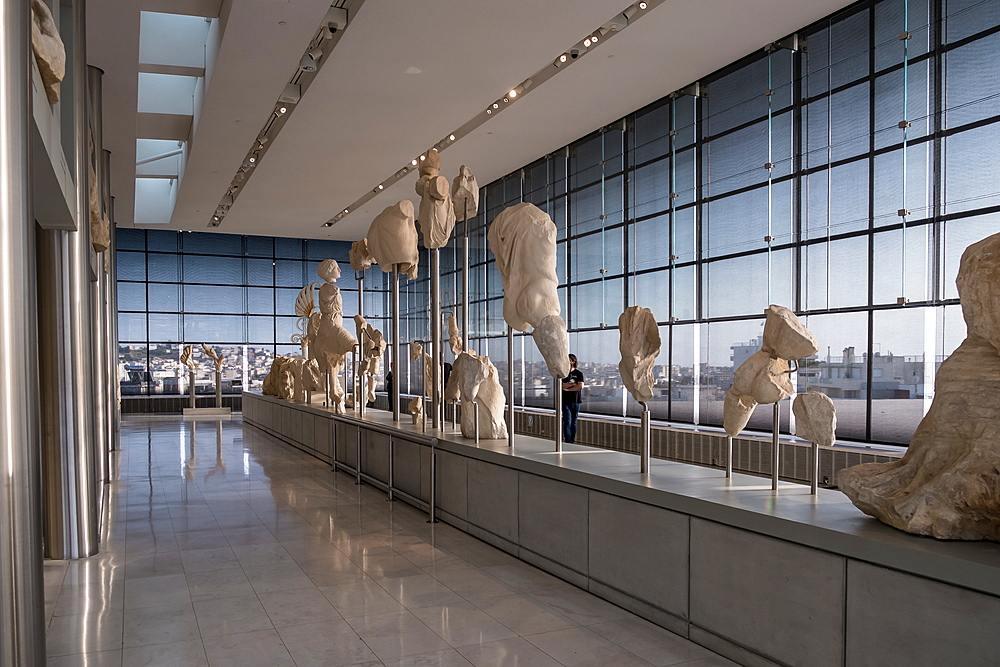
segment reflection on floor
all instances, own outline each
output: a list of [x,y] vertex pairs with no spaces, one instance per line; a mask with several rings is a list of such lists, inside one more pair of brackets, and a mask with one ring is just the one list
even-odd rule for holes
[[354,486],[354,479],[235,420],[186,421],[179,417],[135,417],[123,422],[118,478],[112,485],[101,553],[88,561],[46,564],[49,667],[223,666],[470,665],[566,666],[677,665],[692,667],[730,667],[735,664],[442,523],[426,524],[426,515],[367,485]]

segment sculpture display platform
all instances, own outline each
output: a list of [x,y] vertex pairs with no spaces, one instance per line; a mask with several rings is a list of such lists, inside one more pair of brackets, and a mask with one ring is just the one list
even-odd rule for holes
[[456,220],[448,180],[440,174],[441,158],[437,149],[430,149],[419,165],[419,177],[415,185],[415,192],[421,196],[418,219],[423,236],[425,247],[431,249],[443,247],[452,233]]
[[504,320],[514,329],[525,333],[530,327],[536,327],[536,344],[546,362],[550,375],[561,379],[569,374],[569,343],[565,325],[560,316],[561,308],[558,296],[558,279],[556,271],[556,227],[547,214],[532,204],[524,202],[505,209],[495,218],[488,232],[488,241],[502,279],[504,295],[503,304]]
[[632,306],[625,309],[619,319],[620,349],[621,359],[619,366],[619,373],[626,388],[636,401],[643,405],[653,398],[653,366],[660,351],[661,341],[656,320],[650,309],[637,306]]
[[896,462],[863,464],[839,471],[836,480],[839,487],[861,511],[904,531],[943,539],[1000,541],[1000,233],[969,246],[962,255],[956,283],[968,332],[966,339],[938,368],[932,405],[916,429],[906,454]]
[[384,209],[372,222],[367,235],[368,249],[383,272],[391,272],[394,265],[398,265],[399,272],[406,275],[411,280],[416,278],[419,259],[417,231],[414,222],[414,206],[409,200],[403,200]]
[[465,438],[476,438],[477,411],[478,413],[479,439],[506,439],[508,435],[504,412],[506,400],[497,370],[487,356],[479,356],[471,351],[465,351],[456,358],[450,378],[444,392],[444,398],[446,402],[462,401],[461,420],[461,432]]

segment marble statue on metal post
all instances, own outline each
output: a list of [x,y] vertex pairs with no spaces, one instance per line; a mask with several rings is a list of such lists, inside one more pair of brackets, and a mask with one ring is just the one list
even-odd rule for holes
[[776,403],[792,395],[795,391],[791,381],[789,362],[809,357],[818,351],[818,344],[815,337],[788,308],[772,304],[765,312],[766,316],[763,338],[763,347],[748,358],[734,373],[734,383],[726,395],[724,405],[724,428],[729,436],[734,437],[745,428],[757,404],[767,404]]
[[53,105],[59,102],[60,94],[60,84],[65,75],[66,52],[53,16],[47,4],[41,0],[31,0],[32,22],[32,47],[43,85],[49,104]]
[[453,206],[448,179],[440,175],[441,158],[437,149],[431,149],[419,165],[419,177],[415,185],[415,192],[421,196],[419,211],[417,218],[424,237],[424,246],[430,249],[439,248],[445,245],[450,237],[456,221],[456,216]]
[[421,361],[422,365],[423,377],[422,391],[424,396],[429,397],[433,386],[433,361],[432,356],[424,352],[423,344],[418,341],[414,341],[409,344],[409,351],[410,361]]
[[504,320],[514,329],[523,332],[534,326],[532,336],[553,377],[562,378],[570,374],[569,343],[565,322],[560,316],[561,308],[557,292],[558,280],[556,269],[556,227],[547,214],[532,204],[524,202],[505,209],[495,218],[488,231],[488,242],[501,275],[504,295],[503,304]]
[[91,243],[96,253],[102,253],[110,247],[110,223],[107,214],[103,212],[100,199],[100,184],[98,180],[95,166],[97,158],[93,137],[88,131],[89,139],[89,158],[88,162],[89,176],[89,206]]
[[218,351],[202,342],[201,347],[205,353],[213,362],[216,372],[221,372],[224,364],[224,359]]
[[387,348],[387,344],[382,333],[376,329],[360,315],[355,315],[354,319],[356,324],[357,334],[357,339],[360,343],[360,351],[361,359],[358,372],[362,378],[366,378],[364,388],[365,399],[366,403],[375,401],[376,378],[378,374],[382,356]]
[[449,318],[449,346],[453,354],[457,358],[464,348],[464,343],[460,333],[457,320],[453,314]]
[[649,309],[638,306],[631,306],[625,310],[619,318],[620,347],[621,359],[619,366],[620,376],[626,388],[636,401],[644,405],[652,399],[654,382],[653,367],[661,346],[661,340],[655,318]]
[[797,395],[792,404],[792,410],[795,417],[795,428],[797,436],[823,447],[829,447],[834,444],[837,421],[835,406],[832,400],[825,393],[814,391],[809,391]]
[[461,418],[461,432],[465,438],[476,438],[476,413],[478,412],[479,435],[480,439],[506,439],[508,435],[504,412],[506,400],[503,388],[500,383],[497,370],[487,356],[478,356],[469,349],[459,355],[454,362],[453,369],[444,392],[444,401],[453,402],[460,399],[462,403]]
[[372,222],[366,239],[370,253],[383,272],[391,272],[394,266],[398,265],[398,270],[412,280],[416,278],[419,258],[418,245],[418,237],[414,221],[414,206],[409,200],[403,200],[384,209]]
[[367,238],[353,243],[349,254],[350,265],[354,271],[365,271],[374,263],[374,259],[369,248]]
[[451,193],[456,220],[463,221],[478,215],[479,195],[479,187],[475,177],[467,166],[462,165],[457,176],[453,181]]
[[318,302],[319,312],[312,313],[308,327],[309,357],[316,360],[323,375],[329,377],[331,401],[330,407],[339,414],[344,412],[344,390],[338,379],[340,369],[345,362],[347,354],[353,349],[356,342],[354,338],[343,326],[343,306],[340,291],[334,282],[342,275],[336,260],[328,259],[320,263],[316,273],[324,280],[318,291]]
[[967,338],[937,369],[932,405],[918,426],[902,459],[888,463],[866,463],[840,471],[835,478],[838,486],[861,511],[904,531],[943,539],[1000,541],[1000,233],[969,246],[962,255],[956,283],[967,328]]
[[315,310],[315,283],[310,283],[301,289],[296,298],[294,309],[295,314],[298,318],[296,322],[298,333],[291,335],[291,341],[300,345],[302,349],[302,355],[308,358],[309,338],[309,324],[312,316]]

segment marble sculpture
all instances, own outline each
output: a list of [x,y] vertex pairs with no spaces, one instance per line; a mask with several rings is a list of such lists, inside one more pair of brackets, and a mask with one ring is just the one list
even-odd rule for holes
[[93,137],[89,136],[90,159],[88,163],[89,175],[89,195],[90,229],[91,242],[95,252],[100,253],[108,249],[110,245],[110,222],[106,214],[102,214],[100,198],[100,189],[95,168],[96,155]]
[[503,308],[504,319],[513,329],[523,332],[534,326],[533,338],[547,365],[550,375],[561,378],[567,376],[570,370],[568,358],[569,344],[565,323],[560,316],[561,308],[557,292],[558,282],[556,271],[556,227],[547,214],[532,204],[524,202],[505,209],[494,220],[488,232],[488,242],[501,275],[504,293]]
[[956,283],[968,332],[965,341],[938,367],[932,405],[918,426],[904,457],[891,463],[868,463],[839,471],[836,484],[860,510],[892,526],[908,532],[944,539],[1000,541],[1000,233],[969,246],[962,255]]
[[322,386],[322,374],[316,359],[306,359],[300,356],[281,356],[275,358],[268,374],[263,381],[262,394],[271,395],[286,400],[305,402],[307,397],[307,392],[320,390]]
[[398,265],[398,270],[412,280],[416,278],[419,258],[418,249],[418,237],[414,221],[414,206],[409,200],[403,200],[384,209],[372,222],[367,235],[368,248],[375,261],[384,272],[391,272],[394,265]]
[[60,97],[60,83],[65,75],[66,55],[65,48],[50,10],[46,3],[41,0],[31,0],[32,20],[32,46],[35,58],[49,104],[56,104]]
[[187,366],[189,370],[193,372],[197,370],[198,366],[193,357],[193,345],[186,345],[182,350],[180,357],[180,361],[183,365]]
[[440,175],[441,158],[437,149],[431,149],[419,165],[419,177],[415,185],[415,192],[421,196],[419,211],[417,218],[424,237],[424,246],[430,249],[440,248],[446,244],[452,233],[456,220],[448,179]]
[[378,373],[382,356],[387,348],[387,344],[381,332],[376,329],[360,315],[355,315],[354,319],[356,324],[357,338],[360,344],[361,356],[358,372],[362,377],[367,376],[367,382],[365,392],[367,402],[375,401],[376,377]]
[[621,358],[619,370],[623,383],[635,400],[644,405],[653,398],[653,366],[660,351],[661,341],[656,320],[649,309],[638,306],[630,306],[619,317],[620,347]]
[[343,413],[344,391],[337,377],[348,353],[353,349],[356,342],[353,336],[343,326],[343,306],[340,291],[335,282],[341,275],[338,263],[331,258],[320,263],[316,273],[324,280],[318,291],[318,302],[319,312],[312,313],[308,327],[309,357],[317,361],[322,376],[330,376],[330,389],[331,407],[338,413]]
[[445,402],[462,401],[461,420],[461,431],[464,437],[476,438],[475,415],[478,409],[479,419],[479,438],[484,439],[503,439],[507,437],[507,426],[505,422],[504,411],[506,401],[497,370],[487,356],[479,356],[471,351],[465,351],[456,358],[444,395]]
[[430,396],[432,391],[433,383],[433,360],[431,356],[424,352],[423,344],[418,341],[414,341],[409,344],[409,351],[410,361],[422,361],[423,373],[423,380],[422,389],[425,396]]
[[370,268],[374,260],[368,245],[368,240],[365,238],[352,244],[349,254],[350,265],[354,271],[364,271]]
[[756,352],[739,367],[734,374],[734,383],[726,395],[724,405],[724,427],[728,435],[735,437],[747,424],[757,404],[776,403],[793,394],[794,390],[789,373],[789,362],[808,357],[818,352],[818,343],[813,335],[788,308],[772,304],[765,312],[766,316],[762,349]]
[[456,357],[462,352],[464,345],[457,322],[457,320],[453,315],[449,317],[449,346],[454,356]]
[[825,393],[814,391],[809,391],[797,395],[793,402],[792,409],[795,419],[796,436],[803,438],[823,447],[832,446],[835,440],[835,433],[837,422],[835,406],[832,400]]
[[475,177],[467,166],[462,165],[457,176],[453,181],[451,191],[456,221],[463,221],[477,215],[479,200],[479,187]]
[[201,346],[207,356],[213,360],[216,372],[221,372],[224,363],[224,359],[218,351],[202,342]]

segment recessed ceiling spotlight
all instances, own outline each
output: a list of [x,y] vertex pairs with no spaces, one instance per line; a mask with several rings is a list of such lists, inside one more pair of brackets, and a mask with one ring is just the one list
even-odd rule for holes
[[285,106],[282,106],[278,108],[278,114],[280,115],[286,113],[287,109]]
[[423,161],[427,158],[426,157],[425,155],[421,155],[419,159],[421,160],[419,161]]
[[647,9],[647,5],[648,6],[646,2],[639,2],[638,7],[640,8],[639,9],[643,10]]
[[586,47],[590,47],[591,45],[591,38],[587,37],[583,42],[584,46]]
[[343,213],[344,214],[346,215],[349,211],[349,209],[345,209]]
[[499,106],[498,103],[493,103],[492,108],[494,109],[498,109]]
[[411,162],[411,165],[416,166],[418,162],[417,159],[413,159]]
[[378,190],[383,190],[384,188],[385,187],[381,184],[378,185]]
[[454,134],[450,134],[452,135],[449,135],[449,141],[455,141],[456,138]]
[[515,89],[511,89],[508,94],[509,97],[513,99],[517,97],[518,91]]
[[323,227],[331,227],[333,223],[328,221],[329,222],[324,223]]
[[504,104],[505,103],[507,103],[511,100],[509,98],[505,96],[503,99]]
[[567,62],[568,58],[567,54],[562,54],[559,58],[559,62],[563,63]]
[[595,44],[598,42],[599,38],[597,34],[594,34],[591,38],[593,44]]
[[491,109],[487,109],[487,114],[492,114],[492,110]]

